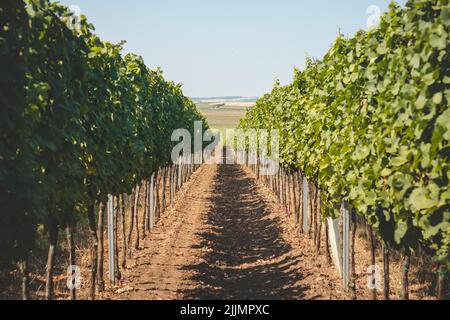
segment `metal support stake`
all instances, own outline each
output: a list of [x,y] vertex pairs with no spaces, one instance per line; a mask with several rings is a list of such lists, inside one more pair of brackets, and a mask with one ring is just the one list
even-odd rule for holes
[[154,226],[154,213],[155,209],[154,204],[154,193],[155,185],[154,187],[155,181],[155,173],[153,173],[151,178],[149,194],[149,206],[148,204],[149,212],[149,220],[150,230],[153,230]]
[[343,285],[345,290],[349,290],[349,255],[350,221],[350,216],[347,202],[342,202],[342,209],[343,231],[343,248],[342,261],[343,265],[342,267]]
[[342,265],[341,246],[341,240],[339,224],[339,219],[336,219],[328,218],[327,221],[329,229],[329,236],[332,253],[334,262],[334,264],[340,276],[342,277]]
[[305,176],[303,179],[303,230],[305,234],[308,232],[308,224],[309,224],[308,220],[309,200],[309,191],[308,182]]
[[114,284],[115,282],[115,245],[114,222],[114,209],[113,196],[109,194],[107,205],[107,218],[108,240],[108,260],[109,278],[110,282]]
[[176,169],[174,165],[171,165],[170,170],[170,202],[172,207],[174,203],[175,193],[175,189],[174,191],[175,186],[174,172]]
[[181,175],[182,173],[182,163],[181,156],[178,161],[178,189],[181,189],[182,185]]

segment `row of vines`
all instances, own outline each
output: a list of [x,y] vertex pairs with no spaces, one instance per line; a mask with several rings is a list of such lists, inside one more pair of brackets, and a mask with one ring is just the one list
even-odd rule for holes
[[[368,31],[360,31],[352,38],[340,36],[322,60],[307,59],[305,71],[295,70],[293,83],[282,87],[278,82],[271,93],[264,96],[239,124],[242,129],[255,129],[280,130],[280,159],[283,169],[290,174],[297,172],[308,179],[319,198],[320,218],[340,216],[340,203],[345,200],[354,214],[368,224],[387,252],[401,252],[404,257],[404,280],[407,280],[411,254],[420,250],[432,258],[437,267],[439,295],[442,299],[450,265],[450,143],[450,15],[449,0],[410,0],[404,8],[393,3],[376,28]],[[402,295],[407,299],[407,291]]]
[[76,20],[66,7],[44,0],[4,0],[0,6],[0,149],[0,248],[2,264],[18,263],[23,277],[23,297],[28,298],[27,282],[29,257],[35,247],[39,231],[44,228],[50,242],[47,261],[46,298],[53,298],[53,269],[58,236],[61,230],[67,230],[68,237],[72,238],[79,221],[85,219],[87,223],[91,253],[91,298],[95,297],[98,240],[97,221],[101,212],[99,204],[106,203],[108,195],[118,196],[131,195],[137,199],[139,187],[150,181],[153,174],[171,166],[172,131],[183,127],[193,132],[194,121],[202,121],[207,128],[206,120],[197,110],[193,102],[184,96],[180,86],[164,80],[161,71],[148,69],[141,58],[133,54],[121,55],[122,45],[101,41],[83,15]]
[[[112,223],[110,223],[112,234],[107,236],[112,236],[113,242],[108,242],[108,251],[114,250],[114,257],[106,256],[106,228],[105,224],[108,205],[102,202],[98,204],[97,218],[97,226],[98,242],[96,258],[97,262],[91,264],[91,274],[95,274],[95,278],[91,277],[91,281],[98,282],[96,286],[90,286],[89,296],[94,300],[96,288],[99,292],[104,292],[106,288],[105,279],[105,258],[108,258],[108,271],[111,287],[119,284],[121,280],[125,280],[122,272],[128,268],[128,260],[132,258],[134,252],[142,248],[142,241],[152,232],[164,215],[175,203],[176,195],[195,172],[199,169],[200,165],[196,164],[194,154],[191,159],[180,158],[178,162],[161,167],[156,171],[149,180],[143,180],[133,188],[130,194],[120,194],[111,197]],[[75,257],[76,253],[73,237],[69,237],[68,241],[69,252],[68,261],[71,266],[76,265]],[[76,286],[69,287],[71,300],[77,300],[77,291]],[[77,280],[69,277],[69,281],[75,284]],[[112,274],[110,268],[110,262],[114,265]],[[68,237],[71,232],[67,232]]]

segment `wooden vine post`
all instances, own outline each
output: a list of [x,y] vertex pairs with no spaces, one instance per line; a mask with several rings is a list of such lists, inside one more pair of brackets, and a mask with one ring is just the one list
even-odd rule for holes
[[[372,227],[369,225],[367,225],[367,231],[369,235],[369,241],[371,256],[371,265],[374,266],[376,265],[376,246],[374,234]],[[374,285],[374,287],[371,291],[372,296],[372,300],[377,300],[377,289]],[[375,271],[376,270],[372,271],[375,272]]]
[[[69,256],[68,257],[68,265],[72,267],[76,265],[76,254],[74,240],[74,223],[70,222],[68,224],[66,228],[66,236]],[[72,300],[76,300],[76,289],[74,285],[75,283],[72,282],[73,286],[69,289],[70,291],[70,299]],[[72,276],[74,275],[74,271],[72,271]]]
[[48,251],[47,263],[46,268],[46,288],[45,295],[47,300],[54,300],[54,278],[53,280],[54,270],[55,256],[57,248],[58,238],[58,226],[55,218],[51,215],[48,226],[49,230],[49,235],[50,243]]
[[383,246],[383,255],[384,275],[384,299],[388,301],[389,299],[390,301],[390,255],[389,250],[386,245],[385,243]]
[[89,296],[91,300],[95,300],[96,286],[97,269],[98,259],[98,253],[97,255],[98,247],[98,240],[96,228],[95,217],[95,206],[91,204],[88,208],[89,231],[91,251],[91,262],[90,285],[90,289]]
[[410,249],[406,249],[404,254],[403,257],[402,278],[401,299],[404,300],[409,300],[409,274],[411,263],[411,254],[409,250]]
[[438,299],[440,300],[444,300],[448,299],[446,291],[448,290],[447,285],[448,287],[448,270],[446,266],[445,265],[441,265],[438,270]]

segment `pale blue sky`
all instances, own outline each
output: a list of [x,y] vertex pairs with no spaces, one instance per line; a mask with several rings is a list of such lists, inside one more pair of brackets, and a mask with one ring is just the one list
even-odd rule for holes
[[[277,77],[284,83],[291,82],[294,66],[303,68],[306,55],[321,58],[326,52],[336,37],[339,29],[345,34],[353,34],[359,29],[365,29],[368,17],[367,8],[376,4],[383,12],[388,7],[390,0],[186,0],[62,0],[62,4],[79,6],[81,10],[95,26],[97,32],[102,39],[114,42],[126,40],[125,52],[133,52],[143,56],[148,66],[152,68],[159,66],[163,68],[166,78],[184,84],[184,94],[197,97],[233,95],[252,96],[259,96],[270,90]],[[404,4],[407,0],[399,0],[399,4]]]

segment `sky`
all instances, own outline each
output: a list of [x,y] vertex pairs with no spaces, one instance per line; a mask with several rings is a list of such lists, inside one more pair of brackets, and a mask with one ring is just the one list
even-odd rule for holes
[[[387,8],[390,0],[192,0],[63,0],[59,3],[69,6],[77,6],[80,10],[96,28],[96,33],[104,40],[116,43],[126,39],[125,53],[132,52],[142,56],[150,68],[161,67],[167,80],[183,83],[184,93],[191,97],[234,96],[260,96],[269,91],[277,78],[285,85],[292,80],[294,66],[303,69],[306,57],[322,58],[340,32],[346,35],[353,35],[358,29],[367,29],[367,23],[376,13],[372,6],[377,6],[383,13]],[[403,6],[407,0],[399,0]]]

